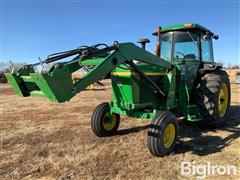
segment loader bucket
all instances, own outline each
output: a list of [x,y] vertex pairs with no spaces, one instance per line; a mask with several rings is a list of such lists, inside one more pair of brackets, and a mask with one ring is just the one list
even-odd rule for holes
[[[67,71],[60,71],[53,73],[55,74],[43,73],[34,73],[36,72],[28,73],[21,73],[21,71],[17,73],[5,73],[5,75],[8,81],[12,86],[14,90],[18,95],[26,97],[27,96],[36,96],[48,98],[50,101],[59,102],[63,102],[68,100],[73,96],[72,87],[72,83],[71,74]],[[20,75],[23,74],[25,75]]]

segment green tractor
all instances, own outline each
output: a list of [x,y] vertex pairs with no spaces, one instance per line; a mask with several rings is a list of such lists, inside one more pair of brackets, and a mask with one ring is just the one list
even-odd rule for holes
[[[149,151],[155,156],[161,156],[168,155],[174,150],[179,132],[179,121],[201,122],[205,127],[222,125],[227,121],[229,116],[230,96],[230,84],[226,72],[222,70],[222,65],[214,62],[212,42],[212,39],[218,39],[217,35],[202,26],[194,24],[183,24],[161,28],[160,27],[153,33],[157,38],[155,53],[151,53],[145,50],[146,43],[151,42],[147,39],[138,40],[142,47],[139,47],[132,43],[121,43],[115,42],[109,46],[105,44],[98,44],[91,46],[84,46],[68,51],[57,53],[50,55],[44,60],[34,64],[25,65],[17,71],[13,69],[12,73],[5,73],[8,80],[18,95],[23,96],[39,96],[47,98],[52,101],[61,103],[67,101],[91,84],[105,77],[110,77],[112,82],[112,100],[109,102],[104,102],[97,106],[92,115],[91,122],[92,129],[95,134],[100,137],[110,136],[116,134],[120,123],[120,116],[126,116],[152,120],[149,126],[147,138]],[[84,69],[88,72],[78,80],[73,82],[71,78],[71,74],[80,69]],[[45,66],[50,63],[54,63],[50,69],[46,70]],[[71,57],[72,59],[64,62],[60,60]]]

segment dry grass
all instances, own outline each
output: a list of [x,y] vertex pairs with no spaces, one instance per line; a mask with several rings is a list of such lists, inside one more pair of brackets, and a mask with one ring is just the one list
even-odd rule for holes
[[53,103],[41,98],[22,98],[15,95],[11,90],[9,85],[1,85],[1,92],[3,111],[1,118],[1,132],[0,179],[34,179],[38,178],[47,179],[76,179],[95,178],[99,179],[108,178],[124,179],[128,178],[137,179],[180,179],[192,179],[193,175],[184,177],[180,175],[180,161],[195,161],[200,164],[205,164],[208,160],[213,164],[230,164],[238,166],[238,176],[216,176],[215,179],[235,179],[239,178],[240,156],[239,152],[240,146],[240,85],[232,85],[232,95],[231,120],[224,128],[214,131],[203,132],[196,128],[187,127],[183,127],[180,141],[176,148],[176,152],[169,156],[161,158],[153,157],[148,151],[146,142],[147,126],[149,122],[140,119],[122,118],[119,133],[115,137],[101,138],[96,137],[91,130],[90,125],[91,112],[100,102],[111,100],[111,90],[99,91],[85,91],[76,96],[69,102],[62,104]]

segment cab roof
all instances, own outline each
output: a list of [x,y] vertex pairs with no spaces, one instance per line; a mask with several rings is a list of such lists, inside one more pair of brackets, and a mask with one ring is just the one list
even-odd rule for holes
[[[211,34],[215,34],[208,29],[198,24],[194,23],[189,23],[187,24],[181,24],[170,26],[162,27],[160,31],[162,33],[171,31],[180,30],[195,29],[200,30],[205,32],[209,32]],[[158,30],[157,28],[152,34],[156,36],[157,36]]]

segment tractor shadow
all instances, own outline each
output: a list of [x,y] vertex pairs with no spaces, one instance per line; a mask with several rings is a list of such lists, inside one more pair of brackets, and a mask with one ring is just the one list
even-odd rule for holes
[[126,135],[134,133],[137,133],[146,129],[150,126],[149,125],[146,125],[142,126],[135,127],[124,129],[118,130],[117,135],[123,136],[121,135]]
[[[179,142],[176,147],[175,154],[179,154],[191,151],[195,154],[202,156],[219,152],[221,152],[223,149],[231,144],[231,142],[240,137],[240,105],[234,105],[236,106],[231,106],[230,113],[231,115],[230,120],[224,127],[216,129],[200,129],[202,128],[196,126],[190,125],[181,124],[180,127],[180,138]],[[215,135],[216,132],[221,132],[217,134],[219,135]]]
[[[226,147],[230,145],[232,141],[240,137],[240,105],[235,105],[230,107],[230,113],[231,115],[230,120],[224,127],[216,129],[204,129],[195,124],[197,123],[192,124],[186,123],[188,124],[180,123],[180,138],[176,146],[175,150],[175,154],[180,154],[188,152],[191,152],[200,156],[203,156],[220,152]],[[131,127],[133,128],[122,129],[117,132],[117,135],[123,136],[126,135],[139,132],[147,129],[150,125],[143,125],[145,126]]]

